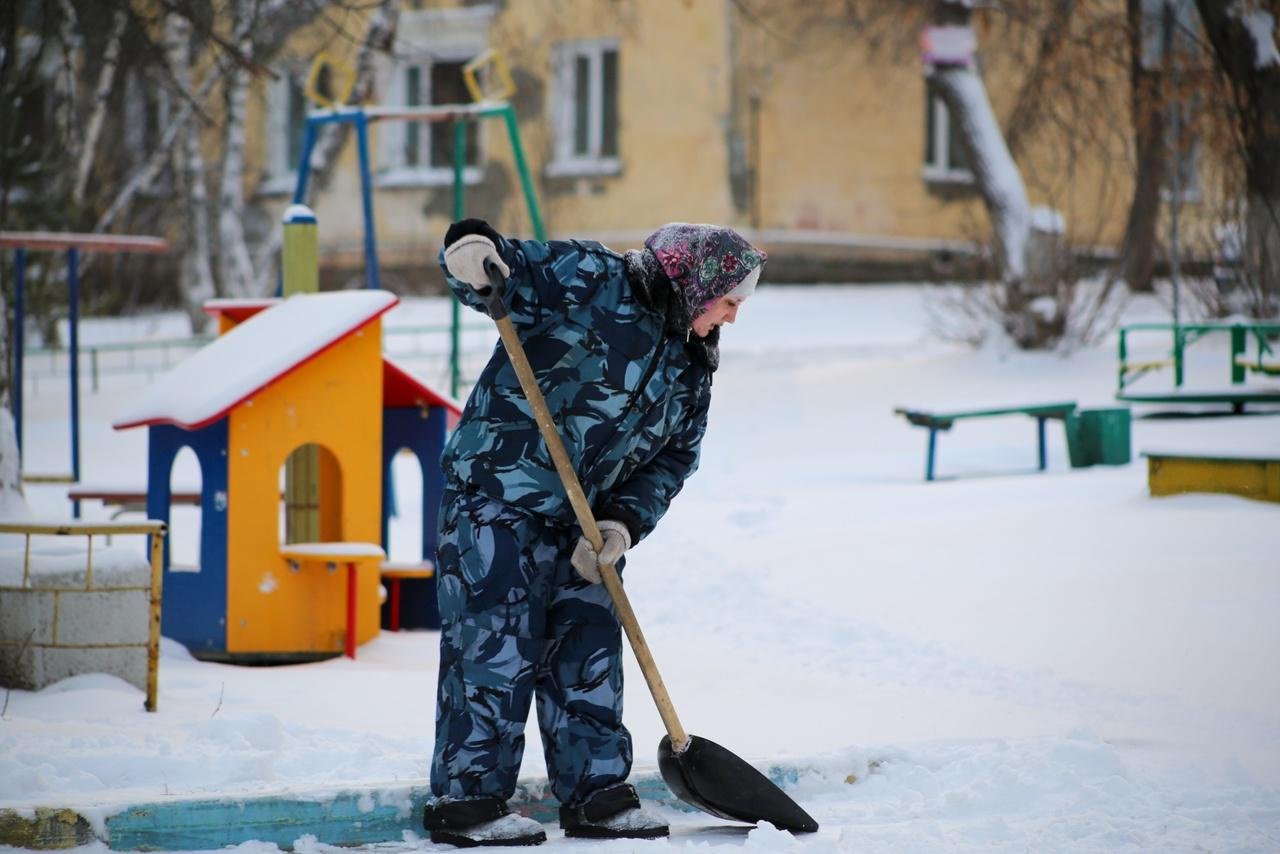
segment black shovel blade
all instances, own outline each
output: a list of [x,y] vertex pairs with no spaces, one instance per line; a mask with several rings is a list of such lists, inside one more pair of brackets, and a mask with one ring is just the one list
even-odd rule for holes
[[708,813],[725,819],[750,823],[769,822],[782,829],[799,832],[813,832],[818,830],[817,822],[770,780],[746,762],[718,744],[697,736],[690,736],[690,744],[681,754],[673,751],[669,736],[664,736],[659,744],[658,759],[661,775],[668,786],[679,799]]

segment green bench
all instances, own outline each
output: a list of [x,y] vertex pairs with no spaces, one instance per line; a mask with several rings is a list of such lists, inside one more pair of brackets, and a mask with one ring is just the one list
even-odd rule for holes
[[904,417],[913,425],[923,427],[929,430],[926,458],[925,481],[934,481],[937,431],[950,429],[956,421],[1009,415],[1025,415],[1036,419],[1037,425],[1039,471],[1046,469],[1046,439],[1045,422],[1050,419],[1065,421],[1075,412],[1077,405],[1075,401],[1065,401],[985,409],[947,410],[936,411],[901,407],[895,408],[894,412]]

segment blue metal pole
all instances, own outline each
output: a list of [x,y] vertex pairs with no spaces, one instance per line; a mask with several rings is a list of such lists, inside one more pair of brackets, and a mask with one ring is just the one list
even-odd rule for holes
[[[71,431],[71,461],[73,481],[78,483],[80,479],[80,444],[78,320],[79,285],[78,276],[78,250],[72,247],[68,252],[68,282],[70,357]],[[80,502],[76,500],[73,504],[73,518],[80,518]]]
[[25,300],[25,264],[26,250],[20,247],[15,250],[15,276],[13,354],[12,395],[15,427],[20,463],[22,456],[23,428],[24,356]]
[[934,481],[934,462],[936,446],[936,438],[937,430],[931,427],[929,430],[926,465],[926,481]]
[[308,117],[306,121],[304,139],[300,160],[297,171],[297,179],[292,204],[305,204],[305,200],[309,178],[311,154],[316,138],[316,129],[319,123],[315,118]]
[[372,200],[370,161],[368,147],[368,121],[362,110],[355,118],[361,179],[361,190],[365,227],[366,287],[376,289],[380,287],[376,242],[376,230]]

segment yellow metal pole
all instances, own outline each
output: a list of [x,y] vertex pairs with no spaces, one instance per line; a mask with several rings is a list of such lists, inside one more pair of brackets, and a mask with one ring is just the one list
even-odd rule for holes
[[[283,217],[284,231],[282,257],[283,296],[318,292],[318,224],[314,212],[303,204],[294,204],[287,209]],[[318,478],[319,459],[317,446],[305,446],[294,451],[286,461],[286,538],[288,542],[309,542],[319,539]]]
[[145,709],[149,712],[155,712],[157,708],[159,651],[161,632],[162,575],[163,567],[164,544],[167,536],[167,527],[162,522],[150,538],[151,580],[149,608],[148,667]]

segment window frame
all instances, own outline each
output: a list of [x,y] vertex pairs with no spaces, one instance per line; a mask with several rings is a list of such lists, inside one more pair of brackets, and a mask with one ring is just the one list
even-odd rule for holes
[[[441,167],[430,164],[433,135],[444,126],[437,122],[400,121],[379,123],[378,162],[374,177],[375,186],[385,188],[437,187],[451,185],[454,177],[453,166]],[[429,55],[412,56],[395,63],[391,70],[392,80],[387,105],[408,106],[406,99],[410,69],[418,69],[420,103],[413,106],[433,106],[432,68],[438,63],[463,64],[474,57],[473,51],[459,50],[434,51]],[[476,121],[476,164],[463,165],[463,185],[476,185],[484,178],[484,121]],[[417,144],[419,163],[411,166],[402,160],[410,125],[415,123],[420,129]]]
[[[620,77],[620,52],[618,39],[568,40],[557,44],[553,53],[552,79],[554,96],[552,157],[545,172],[552,177],[615,175],[622,171],[621,154],[605,155],[600,154],[604,138],[604,55],[611,51],[615,56],[615,67]],[[576,118],[577,108],[574,73],[577,61],[584,58],[589,62],[587,118],[587,155],[579,155],[572,150],[577,132]],[[620,88],[614,91],[615,115],[615,135],[620,149],[621,125],[617,105],[620,100]]]
[[[924,160],[921,171],[922,176],[926,182],[945,184],[974,184],[975,178],[970,168],[953,165],[951,161],[951,116],[945,101],[929,84],[925,86],[926,115],[924,132],[925,140]],[[929,158],[930,148],[933,153],[933,160]],[[932,127],[932,138],[928,135]]]
[[263,165],[263,180],[256,193],[262,195],[292,194],[296,187],[298,175],[297,164],[288,161],[292,145],[289,122],[293,112],[291,98],[294,92],[302,99],[304,120],[300,131],[305,142],[305,116],[309,108],[305,92],[305,77],[297,68],[284,68],[277,78],[270,81],[266,95],[266,154]]

